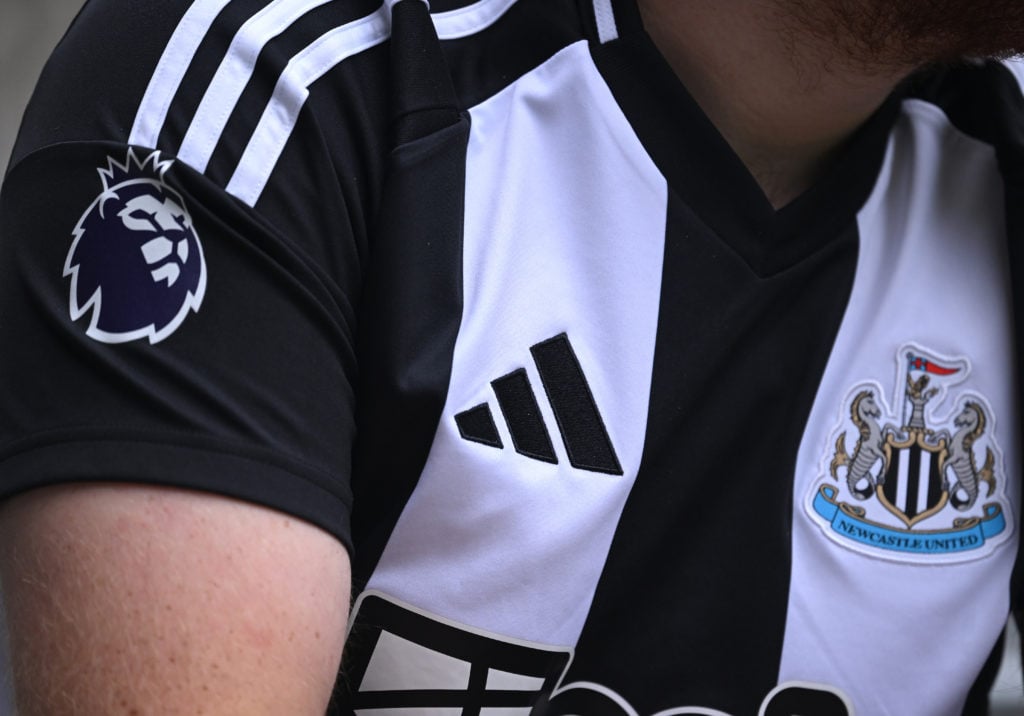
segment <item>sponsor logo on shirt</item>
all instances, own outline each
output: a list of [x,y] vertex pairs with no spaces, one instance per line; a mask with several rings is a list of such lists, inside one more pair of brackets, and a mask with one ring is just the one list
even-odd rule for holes
[[[585,680],[567,681],[574,649],[517,640],[484,631],[435,615],[382,593],[370,590],[362,593],[354,606],[353,624],[348,634],[344,670],[349,692],[345,706],[361,716],[404,714],[441,714],[453,716],[641,716],[628,700],[608,686]],[[772,689],[763,699],[757,716],[850,716],[854,710],[847,696],[835,687],[807,682],[787,682]],[[654,716],[740,716],[706,706],[681,706],[658,711]]]
[[825,478],[816,484],[806,503],[808,513],[828,537],[845,546],[877,556],[912,562],[957,562],[985,556],[1009,537],[1013,525],[1004,491],[1005,476],[1001,453],[995,438],[995,417],[987,401],[977,393],[955,391],[971,374],[967,357],[950,357],[910,344],[900,349],[901,377],[890,408],[881,384],[870,380],[854,386],[843,403],[843,415],[826,456]]
[[203,250],[182,196],[166,184],[163,177],[174,162],[161,160],[159,151],[140,159],[130,148],[123,164],[109,157],[107,167],[98,169],[103,190],[84,213],[73,231],[74,238],[65,262],[64,277],[70,277],[69,313],[74,322],[89,312],[91,316],[86,334],[103,343],[120,343],[146,338],[154,345],[176,332],[190,312],[197,312],[202,304],[207,278]]
[[[529,347],[557,424],[570,464],[577,469],[622,476],[623,471],[589,384],[567,334],[563,333]],[[519,368],[490,382],[517,453],[535,460],[557,464],[558,459],[526,369]],[[485,402],[455,415],[455,421],[462,439],[499,449],[505,447],[496,426],[490,406]]]

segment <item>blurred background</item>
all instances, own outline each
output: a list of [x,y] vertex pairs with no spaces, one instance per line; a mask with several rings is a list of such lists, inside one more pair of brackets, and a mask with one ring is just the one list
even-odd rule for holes
[[[84,0],[0,0],[0,177],[5,173],[23,110],[46,58],[82,5]],[[990,716],[1024,716],[1024,691],[1020,659],[1020,638],[1015,628],[1011,629],[1007,641],[1007,654],[992,693]],[[0,716],[7,716],[14,713],[10,698],[3,633],[0,627]]]
[[45,60],[83,3],[83,0],[0,0],[0,175],[5,173],[22,112]]
[[[0,177],[5,175],[23,110],[46,59],[85,0],[0,0]],[[1,600],[0,601],[0,716],[11,716],[15,713],[11,691],[6,648],[6,639]]]

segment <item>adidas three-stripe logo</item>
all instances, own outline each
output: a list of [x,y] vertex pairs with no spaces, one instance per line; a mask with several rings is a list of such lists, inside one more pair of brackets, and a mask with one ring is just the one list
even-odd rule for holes
[[[570,464],[579,469],[622,476],[622,469],[583,371],[566,334],[562,334],[532,346],[530,350],[559,430]],[[525,368],[520,368],[492,381],[491,385],[506,424],[516,452],[533,459],[557,464],[558,459]],[[483,403],[455,415],[455,421],[463,439],[500,449],[504,447],[489,404]]]

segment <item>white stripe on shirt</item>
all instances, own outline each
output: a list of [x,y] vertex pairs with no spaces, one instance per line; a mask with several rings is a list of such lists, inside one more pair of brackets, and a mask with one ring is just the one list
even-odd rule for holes
[[[395,0],[390,0],[373,14],[328,32],[293,58],[286,67],[227,187],[227,191],[249,205],[254,205],[261,194],[298,120],[299,114],[308,96],[308,87],[327,72],[348,58],[386,40],[390,34],[390,6]],[[480,0],[470,6],[432,16],[440,39],[452,39],[471,35],[493,25],[517,0]]]
[[207,89],[177,154],[178,159],[200,172],[204,172],[231,114],[253,73],[259,55],[267,44],[305,14],[332,0],[275,0],[247,21],[238,31]]
[[169,107],[200,44],[212,25],[215,19],[230,0],[197,0],[189,8],[175,30],[153,74],[136,115],[127,143],[148,148],[156,148],[158,136],[164,124]]

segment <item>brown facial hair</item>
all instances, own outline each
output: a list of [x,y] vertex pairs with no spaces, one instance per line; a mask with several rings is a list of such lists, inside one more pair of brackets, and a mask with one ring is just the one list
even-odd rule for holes
[[894,68],[920,67],[938,63],[949,63],[972,57],[992,57],[1003,58],[1024,52],[1024,3],[1019,0],[789,0],[775,4],[777,15],[796,41],[813,37],[831,46],[835,61],[885,73]]

